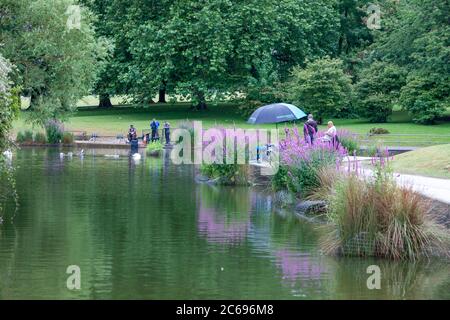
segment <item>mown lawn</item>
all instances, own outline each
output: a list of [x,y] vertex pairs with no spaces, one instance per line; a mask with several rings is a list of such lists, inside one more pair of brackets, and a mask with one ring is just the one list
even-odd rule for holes
[[394,171],[402,173],[421,175],[440,178],[450,178],[450,144],[439,145],[423,148],[396,156],[392,164]]
[[[171,123],[172,128],[176,127],[179,122],[190,120],[202,121],[205,128],[216,126],[224,127],[255,128],[274,128],[276,125],[266,125],[254,126],[246,123],[246,119],[239,115],[237,106],[226,102],[215,106],[210,104],[208,111],[192,111],[188,103],[178,103],[174,104],[154,104],[147,108],[117,107],[105,110],[89,107],[80,107],[75,115],[71,117],[65,126],[67,130],[79,130],[86,131],[89,135],[93,133],[111,136],[126,132],[131,123],[139,130],[149,128],[149,123],[154,117],[161,122],[166,120]],[[347,129],[364,137],[372,127],[382,127],[389,130],[392,135],[381,135],[370,137],[370,144],[379,142],[392,146],[402,145],[415,146],[450,143],[450,120],[431,126],[413,124],[405,111],[395,111],[389,122],[380,124],[369,123],[362,119],[332,119],[338,129]],[[30,127],[25,123],[23,115],[14,125],[13,134]],[[290,127],[294,124],[280,124],[279,128],[286,126]],[[321,125],[320,129],[325,129],[325,125]],[[421,136],[423,135],[430,135],[433,137]]]

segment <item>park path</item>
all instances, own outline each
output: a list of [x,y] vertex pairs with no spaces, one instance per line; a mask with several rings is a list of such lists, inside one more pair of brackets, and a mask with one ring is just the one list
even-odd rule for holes
[[420,193],[428,197],[445,203],[450,204],[450,179],[446,179],[434,178],[422,176],[405,174],[395,173],[395,178],[400,185],[411,186],[415,191]]
[[[395,180],[399,185],[404,186],[411,187],[415,191],[425,196],[444,203],[450,204],[450,179],[435,178],[417,175],[406,174],[398,173],[394,173]],[[351,162],[357,161],[363,164],[366,162],[370,161],[371,158],[365,157],[347,157],[344,162],[350,161]],[[372,170],[363,165],[363,169],[362,170],[366,175],[370,176],[374,173]]]

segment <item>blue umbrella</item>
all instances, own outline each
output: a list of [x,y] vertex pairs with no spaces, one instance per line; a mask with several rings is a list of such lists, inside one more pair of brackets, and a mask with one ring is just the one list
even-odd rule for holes
[[254,111],[250,117],[247,122],[250,124],[256,124],[277,123],[295,120],[306,117],[305,113],[297,107],[293,105],[284,103],[277,103],[263,106]]

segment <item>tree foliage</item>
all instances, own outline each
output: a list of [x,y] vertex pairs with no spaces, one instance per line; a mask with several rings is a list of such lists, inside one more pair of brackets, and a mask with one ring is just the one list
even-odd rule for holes
[[31,97],[30,118],[34,122],[42,124],[49,118],[65,118],[74,108],[79,98],[88,94],[96,75],[96,67],[100,59],[106,56],[105,41],[100,38],[96,38],[91,23],[93,18],[90,12],[84,7],[80,7],[81,20],[79,27],[68,28],[69,7],[76,3],[72,0],[4,0],[0,5],[1,16],[0,41],[3,45],[1,49],[5,57],[9,59],[17,67],[18,77],[14,80],[21,86],[23,95]]
[[405,78],[406,74],[404,70],[397,65],[378,61],[371,64],[368,68],[364,70],[364,74],[360,75],[361,79],[356,85],[356,92],[358,111],[359,115],[369,119],[372,122],[386,122],[388,118],[391,114],[394,106],[398,101],[400,90],[405,83]]
[[[423,0],[400,1],[396,6],[394,10],[390,10],[386,18],[385,26],[368,52],[366,69],[362,71],[362,78],[370,74],[370,63],[377,60],[383,60],[390,65],[394,64],[407,72],[406,80],[400,89],[399,102],[404,109],[409,111],[415,121],[421,123],[432,123],[439,118],[450,104],[449,92],[450,86],[450,27],[449,20],[450,4],[448,0],[443,1]],[[364,99],[370,99],[369,95]]]
[[11,87],[12,83],[10,79],[10,75],[12,71],[12,66],[8,60],[6,60],[0,53],[0,158],[2,153],[9,145],[9,133],[12,127],[13,120],[17,117],[19,109],[19,101],[17,89]]
[[156,90],[163,81],[167,82],[178,95],[192,99],[199,108],[205,108],[205,100],[213,100],[239,92],[245,92],[249,84],[260,81],[263,75],[276,73],[282,78],[294,64],[304,63],[304,59],[334,53],[336,46],[338,19],[334,13],[333,1],[324,1],[319,5],[316,1],[272,0],[242,0],[238,1],[222,0],[201,0],[196,2],[172,1],[167,16],[163,23],[152,20],[137,28],[132,45],[132,53],[135,59],[133,74],[139,75],[133,85],[135,92],[142,92],[149,89]]
[[353,98],[353,90],[350,76],[344,73],[343,68],[343,62],[339,59],[333,59],[326,57],[307,63],[306,68],[294,67],[292,73],[291,78],[285,86],[286,94],[286,99],[295,104],[309,113],[313,113],[316,118],[321,122],[323,117],[328,116],[335,116],[349,108]]

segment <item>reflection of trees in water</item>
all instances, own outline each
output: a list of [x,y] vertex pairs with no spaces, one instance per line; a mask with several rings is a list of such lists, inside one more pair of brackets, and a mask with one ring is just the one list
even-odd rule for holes
[[241,243],[246,237],[250,223],[251,206],[249,189],[242,187],[217,187],[205,185],[201,185],[199,189],[198,204],[199,202],[198,221],[198,231],[207,237],[208,241],[220,243]]
[[0,155],[0,225],[5,218],[5,210],[8,206],[8,201],[13,205],[11,210],[13,213],[9,218],[13,219],[14,215],[16,212],[19,204],[18,199],[14,174],[14,167],[9,163]]
[[[337,260],[336,268],[334,272],[334,290],[338,298],[347,299],[359,298],[366,299],[422,299],[423,297],[436,298],[443,298],[443,295],[436,290],[442,283],[447,283],[447,289],[450,278],[450,266],[446,263],[438,261],[416,262],[353,258],[341,258]],[[381,289],[368,290],[366,281],[370,275],[366,273],[366,268],[371,265],[376,265],[380,267],[381,275]],[[447,292],[447,299],[450,294]]]

